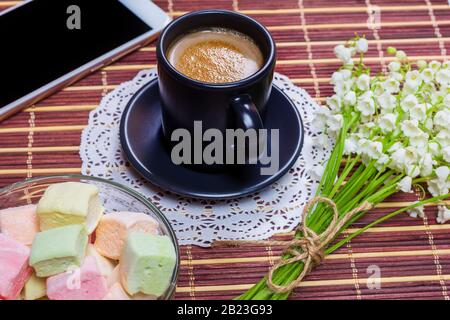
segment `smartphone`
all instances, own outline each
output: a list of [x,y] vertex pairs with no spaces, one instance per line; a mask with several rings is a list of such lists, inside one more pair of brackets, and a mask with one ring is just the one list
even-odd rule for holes
[[76,81],[94,71],[149,43],[171,20],[163,11],[149,0],[104,0],[100,1],[90,0],[29,0],[0,13],[0,121],[17,111],[34,103]]

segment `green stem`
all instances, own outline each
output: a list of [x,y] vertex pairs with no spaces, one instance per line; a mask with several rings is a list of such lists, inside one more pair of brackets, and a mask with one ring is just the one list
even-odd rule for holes
[[350,235],[346,238],[337,243],[325,251],[326,255],[327,254],[331,253],[339,248],[343,245],[347,243],[354,238],[359,235],[371,228],[408,210],[424,205],[437,202],[445,199],[450,197],[450,193],[447,194],[427,199],[423,201],[417,202],[386,215],[379,219],[369,224],[363,228]]

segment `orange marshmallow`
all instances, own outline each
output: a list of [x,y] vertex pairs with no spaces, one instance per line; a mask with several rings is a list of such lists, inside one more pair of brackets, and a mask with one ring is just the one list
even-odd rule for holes
[[116,260],[120,259],[124,242],[128,234],[131,232],[149,233],[157,236],[159,226],[158,222],[150,216],[143,213],[121,212],[114,212],[103,216],[96,231],[96,237],[94,245],[98,252],[104,256]]

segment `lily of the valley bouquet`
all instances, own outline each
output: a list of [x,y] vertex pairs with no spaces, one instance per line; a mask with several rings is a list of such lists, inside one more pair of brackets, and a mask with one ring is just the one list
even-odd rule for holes
[[[303,212],[303,224],[296,233],[295,239],[284,243],[288,248],[283,256],[266,277],[237,299],[285,299],[311,269],[322,261],[323,257],[374,225],[406,211],[415,217],[424,215],[424,204],[438,203],[438,222],[443,223],[450,219],[450,211],[444,200],[450,198],[450,63],[434,61],[428,63],[421,60],[412,65],[404,52],[391,47],[387,49],[389,55],[394,55],[385,72],[371,76],[371,71],[364,63],[364,54],[368,48],[367,39],[356,37],[345,44],[335,47],[334,53],[343,63],[342,67],[331,76],[335,94],[327,99],[327,106],[323,106],[317,113],[313,123],[322,133],[316,137],[318,144],[328,148],[333,143],[333,150],[328,161],[314,171],[322,176],[316,196]],[[387,215],[334,244],[333,240],[353,222],[392,194],[399,192],[411,192],[418,189],[422,195],[415,203]],[[429,191],[430,197],[426,197],[425,189]],[[280,245],[284,242],[271,243]]]

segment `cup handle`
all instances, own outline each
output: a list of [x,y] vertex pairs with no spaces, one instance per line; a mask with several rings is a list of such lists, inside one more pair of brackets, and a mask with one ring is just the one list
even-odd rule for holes
[[[252,129],[256,131],[257,137],[260,129],[263,129],[263,122],[259,113],[250,95],[246,94],[235,97],[231,101],[231,106],[233,110],[236,129],[243,129],[245,133],[247,130]],[[245,145],[238,146],[234,145],[233,149],[237,152],[237,148],[241,148],[241,150],[248,150],[245,152],[244,159],[245,163],[255,164],[259,158],[259,152],[261,152],[261,142],[258,137],[256,141],[244,141]],[[254,150],[254,154],[249,151]]]
[[245,94],[233,98],[231,101],[231,106],[234,112],[234,119],[236,128],[240,128],[245,131],[249,129],[255,129],[257,132],[259,129],[263,129],[263,123],[260,115],[255,105],[252,100],[251,95]]

